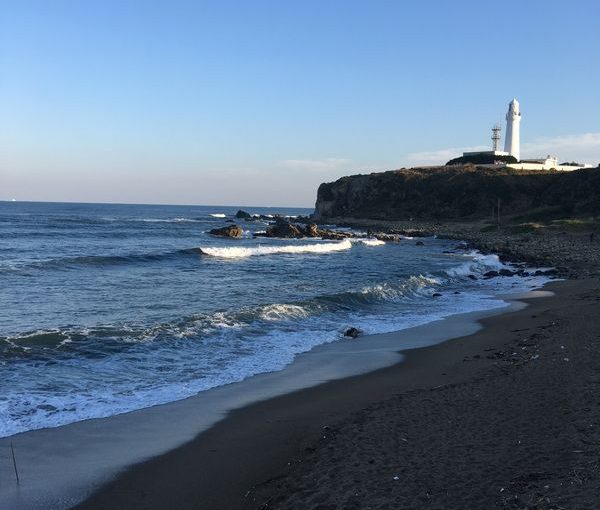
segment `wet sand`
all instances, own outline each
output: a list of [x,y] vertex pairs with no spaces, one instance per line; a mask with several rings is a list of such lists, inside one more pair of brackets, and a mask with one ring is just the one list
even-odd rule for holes
[[529,300],[528,308],[484,319],[482,331],[434,346],[405,352],[404,362],[363,375],[346,378],[252,404],[229,414],[226,418],[185,445],[133,467],[75,508],[88,509],[221,509],[280,508],[284,509],[391,508],[594,508],[600,500],[600,407],[597,396],[600,385],[600,282],[594,279],[554,282],[547,287],[557,295]]

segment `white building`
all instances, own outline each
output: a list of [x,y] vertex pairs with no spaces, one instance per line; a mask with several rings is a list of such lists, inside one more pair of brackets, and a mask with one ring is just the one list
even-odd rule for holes
[[516,158],[518,160],[520,160],[520,124],[521,116],[519,102],[514,98],[509,104],[509,108],[506,117],[505,151]]
[[559,164],[557,157],[548,155],[546,158],[538,159],[527,159],[521,160],[517,163],[506,164],[506,166],[510,168],[522,170],[546,170],[569,171],[585,168],[590,168],[592,165],[587,164],[583,165]]

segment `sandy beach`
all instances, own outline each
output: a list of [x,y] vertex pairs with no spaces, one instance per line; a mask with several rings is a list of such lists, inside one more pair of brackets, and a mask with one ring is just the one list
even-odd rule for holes
[[597,426],[600,410],[595,401],[600,353],[597,344],[600,282],[593,279],[554,282],[547,286],[555,295],[528,300],[527,308],[482,320],[483,330],[439,345],[407,352],[404,362],[374,372],[328,383],[251,405],[237,411],[184,446],[134,467],[75,508],[86,509],[127,508],[152,509],[175,508],[206,509],[233,508],[593,508],[600,495],[597,457],[600,437]]

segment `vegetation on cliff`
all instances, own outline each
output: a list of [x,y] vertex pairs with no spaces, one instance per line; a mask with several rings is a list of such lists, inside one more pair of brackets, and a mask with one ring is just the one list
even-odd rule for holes
[[332,218],[360,218],[394,220],[420,219],[425,220],[449,220],[489,218],[496,214],[499,203],[503,217],[523,218],[528,220],[585,216],[597,216],[600,212],[600,167],[569,172],[541,171],[524,171],[505,168],[490,168],[467,165],[455,166],[416,168],[344,177],[334,182],[322,184],[318,190],[315,214],[317,220]]
[[483,152],[484,153],[475,153],[455,158],[447,162],[446,165],[450,166],[455,165],[461,165],[472,164],[476,165],[510,163],[518,163],[518,161],[513,155],[495,155]]

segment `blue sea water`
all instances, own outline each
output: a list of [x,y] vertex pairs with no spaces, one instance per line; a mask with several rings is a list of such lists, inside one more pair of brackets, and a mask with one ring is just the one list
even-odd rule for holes
[[[238,207],[36,203],[0,202],[0,437],[32,429],[56,426],[84,419],[102,417],[185,398],[203,390],[241,380],[258,373],[279,370],[293,361],[295,355],[325,342],[348,341],[342,334],[349,327],[358,327],[366,333],[386,332],[417,325],[456,313],[504,306],[497,294],[540,286],[540,278],[471,278],[502,266],[496,257],[457,249],[456,242],[427,237],[422,247],[409,237],[398,243],[383,243],[373,240],[332,241],[253,238],[252,233],[266,229],[268,222],[236,220],[245,229],[244,239],[224,239],[206,234],[209,229],[226,225]],[[253,214],[309,215],[310,209],[246,208]]]

